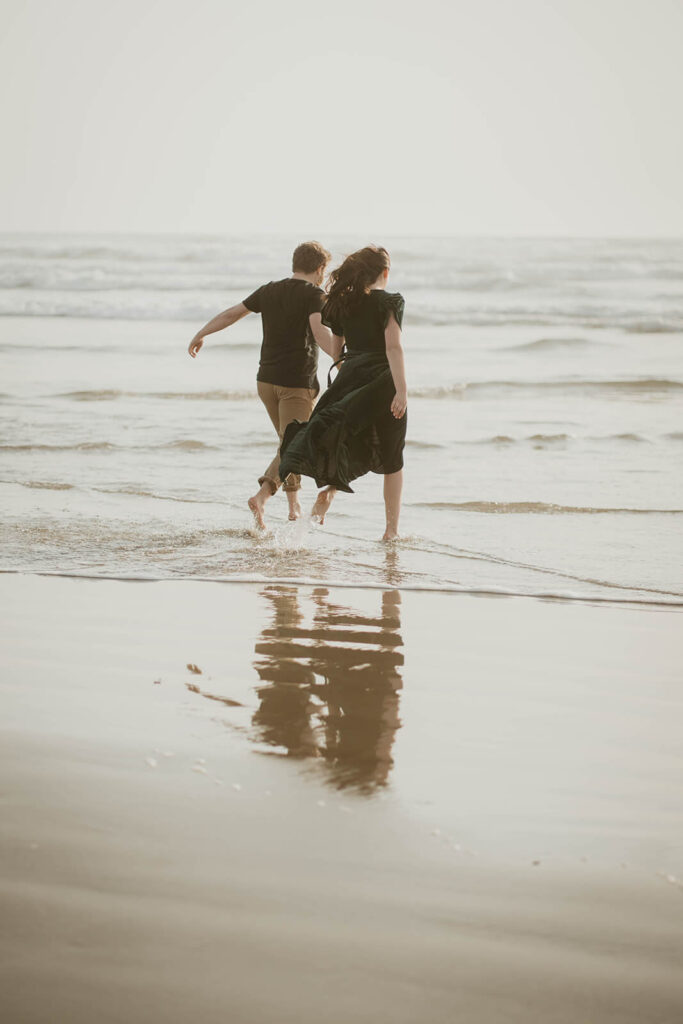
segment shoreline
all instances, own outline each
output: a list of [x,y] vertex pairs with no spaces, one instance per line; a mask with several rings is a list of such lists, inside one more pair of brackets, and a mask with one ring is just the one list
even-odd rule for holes
[[[383,591],[393,589],[407,593],[439,594],[497,598],[517,598],[529,600],[596,605],[672,609],[683,607],[683,595],[671,594],[672,600],[652,600],[632,598],[604,597],[566,593],[513,591],[500,588],[462,588],[446,585],[436,586],[389,582],[383,583],[370,581],[361,583],[332,579],[314,579],[302,577],[257,576],[259,575],[221,577],[205,576],[118,576],[50,570],[0,568],[0,575],[33,576],[51,578],[130,583],[196,583],[248,585],[280,585],[307,587],[329,587],[334,589]],[[640,589],[644,592],[668,594],[670,592]],[[600,586],[611,586],[602,582]]]

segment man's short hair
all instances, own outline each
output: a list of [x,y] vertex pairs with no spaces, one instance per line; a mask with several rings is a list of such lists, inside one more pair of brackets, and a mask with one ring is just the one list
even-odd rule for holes
[[312,241],[299,244],[294,251],[292,259],[292,272],[312,273],[327,265],[331,258],[331,254],[317,241]]

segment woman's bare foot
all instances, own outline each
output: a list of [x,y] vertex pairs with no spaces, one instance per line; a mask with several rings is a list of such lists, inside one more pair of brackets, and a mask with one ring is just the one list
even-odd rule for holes
[[390,542],[395,541],[399,539],[399,535],[397,531],[387,528],[382,538],[382,542]]
[[311,517],[316,520],[322,525],[336,492],[336,488],[330,486],[320,491],[311,511]]
[[298,498],[298,491],[288,491],[287,495],[289,506],[289,513],[288,517],[290,521],[297,521],[301,515],[302,511]]

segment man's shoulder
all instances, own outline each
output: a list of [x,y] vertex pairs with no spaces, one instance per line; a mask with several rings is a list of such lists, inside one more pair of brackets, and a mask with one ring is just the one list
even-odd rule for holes
[[309,281],[299,278],[288,278],[285,283],[289,282],[289,287],[285,293],[290,301],[300,310],[311,315],[322,310],[326,295],[323,289]]
[[299,278],[287,277],[282,279],[272,280],[262,286],[263,289],[273,292],[296,294],[310,294],[312,291],[316,293],[324,294],[323,290],[312,283]]
[[311,282],[301,278],[288,277],[277,283],[281,284],[300,291],[303,293],[311,293],[311,292],[322,295],[325,294],[324,290]]
[[298,278],[289,277],[282,279],[268,282],[259,289],[261,310],[270,316],[306,316],[321,310],[327,294],[322,289],[308,281]]

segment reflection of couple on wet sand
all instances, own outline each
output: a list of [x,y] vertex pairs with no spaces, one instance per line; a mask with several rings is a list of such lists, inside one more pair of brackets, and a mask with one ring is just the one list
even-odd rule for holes
[[[288,499],[290,520],[302,514],[298,498],[302,474],[313,478],[320,490],[311,514],[321,524],[338,489],[352,494],[351,482],[371,471],[383,475],[386,522],[384,541],[398,537],[406,427],[407,391],[401,333],[404,302],[400,294],[386,292],[390,263],[387,250],[370,245],[350,255],[330,274],[327,293],[320,288],[331,255],[316,241],[300,244],[294,251],[291,277],[262,285],[241,302],[214,317],[193,337],[188,350],[195,358],[206,336],[232,325],[251,312],[262,314],[263,336],[257,380],[257,390],[279,437],[280,445],[275,456],[259,480],[259,490],[247,502],[260,528],[265,528],[265,505],[282,484]],[[317,376],[319,347],[336,363],[344,360],[336,377],[317,403],[319,388]]]
[[[354,787],[364,790],[385,784],[393,764],[391,753],[399,721],[399,692],[402,686],[400,668],[403,664],[399,591],[384,591],[378,616],[369,615],[332,603],[325,587],[313,591],[314,612],[311,624],[307,626],[298,590],[280,585],[271,585],[262,592],[272,610],[272,619],[256,643],[254,665],[260,680],[257,690],[259,705],[252,715],[253,739],[273,752],[300,759],[314,758],[324,762],[330,780],[337,788]],[[230,706],[238,703],[206,692],[191,683],[189,689]]]
[[262,639],[256,645],[255,667],[262,684],[257,690],[261,705],[253,717],[262,742],[284,749],[289,757],[324,757],[335,785],[364,787],[384,784],[393,763],[391,752],[395,734],[400,725],[398,711],[403,659],[400,629],[400,595],[397,591],[383,592],[380,615],[372,617],[330,602],[327,589],[314,590],[315,611],[312,626],[305,625],[298,592],[275,585],[264,592],[273,609],[273,624],[262,631]]

